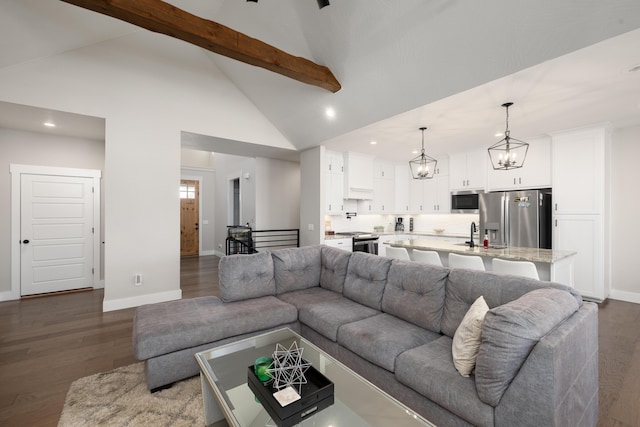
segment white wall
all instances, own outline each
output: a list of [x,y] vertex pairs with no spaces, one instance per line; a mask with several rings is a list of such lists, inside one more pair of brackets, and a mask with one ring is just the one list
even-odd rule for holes
[[[180,298],[179,275],[179,199],[175,187],[180,178],[180,132],[184,131],[292,149],[291,145],[238,89],[215,66],[201,49],[171,38],[140,30],[126,36],[48,57],[0,69],[0,100],[106,118],[105,157],[105,283],[104,310],[111,310],[171,299]],[[133,276],[140,273],[146,276],[142,287],[133,286]]]
[[640,151],[640,127],[632,127],[615,131],[612,136],[611,165],[611,214],[610,218],[611,226],[611,298],[618,299],[640,303],[640,277],[638,273],[638,245],[640,241],[640,199],[637,195],[640,187],[640,171],[639,167]]
[[320,146],[300,152],[300,169],[301,173],[300,186],[300,246],[308,246],[322,243],[324,239],[324,211],[325,201],[324,178],[325,146]]
[[[103,141],[58,136],[10,129],[0,128],[0,172],[0,205],[0,295],[11,290],[10,266],[11,262],[10,250],[11,220],[10,216],[11,196],[11,177],[9,173],[9,164],[18,164],[104,170],[105,145]],[[104,198],[101,203],[101,222],[104,228]],[[103,238],[103,229],[99,237]]]
[[300,220],[300,163],[272,159],[256,158],[256,229],[262,230],[273,229],[284,229],[299,228]]

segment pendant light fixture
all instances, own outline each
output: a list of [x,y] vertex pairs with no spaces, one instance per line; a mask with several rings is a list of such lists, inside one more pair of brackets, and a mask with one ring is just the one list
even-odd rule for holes
[[513,105],[511,101],[501,105],[506,108],[506,128],[503,139],[488,148],[489,155],[494,170],[508,170],[522,167],[526,158],[529,146],[528,143],[510,137],[509,122],[509,107]]
[[421,154],[410,161],[409,162],[410,167],[413,179],[433,179],[437,164],[437,160],[433,158],[426,155],[424,147],[424,131],[428,128],[424,127],[421,127],[418,129],[422,131],[422,145]]

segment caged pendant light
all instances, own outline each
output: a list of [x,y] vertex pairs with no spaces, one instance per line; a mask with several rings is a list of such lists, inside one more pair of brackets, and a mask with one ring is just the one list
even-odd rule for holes
[[508,125],[509,115],[509,107],[513,105],[512,101],[501,105],[506,108],[506,128],[503,139],[488,148],[489,155],[494,170],[507,170],[521,168],[524,164],[529,147],[528,143],[510,137],[509,124]]
[[410,167],[413,179],[429,179],[433,178],[435,173],[437,164],[437,160],[425,154],[424,143],[424,131],[428,128],[424,127],[419,128],[422,132],[422,145],[421,154],[410,161],[409,162]]

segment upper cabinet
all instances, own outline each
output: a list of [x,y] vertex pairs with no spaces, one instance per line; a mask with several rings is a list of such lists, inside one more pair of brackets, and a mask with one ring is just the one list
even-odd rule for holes
[[529,143],[529,147],[524,164],[521,168],[506,170],[494,170],[490,160],[487,163],[488,172],[487,181],[487,190],[490,191],[545,188],[551,187],[551,137],[544,137],[525,141]]
[[395,165],[395,180],[394,184],[395,202],[395,213],[400,214],[410,213],[410,192],[409,183],[411,179],[410,169],[407,163],[404,164],[399,164]]
[[344,190],[343,153],[326,150],[325,153],[325,169],[324,173],[325,185],[325,212],[328,214],[340,214],[344,212]]
[[467,152],[450,155],[449,160],[449,185],[451,191],[468,190],[484,190],[486,186],[487,164],[488,154],[486,150],[475,150]]
[[347,199],[372,199],[374,191],[373,179],[374,177],[374,156],[361,153],[349,152],[344,153],[344,172],[345,176],[344,185],[344,197]]
[[604,210],[605,182],[605,150],[607,138],[607,128],[599,127],[560,133],[553,135],[553,192],[554,214],[602,214]]

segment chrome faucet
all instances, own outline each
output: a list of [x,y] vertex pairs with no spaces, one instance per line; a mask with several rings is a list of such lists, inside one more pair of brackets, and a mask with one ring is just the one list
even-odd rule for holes
[[474,248],[475,245],[474,242],[473,238],[474,232],[478,232],[477,231],[476,223],[474,222],[471,223],[470,232],[470,248]]

